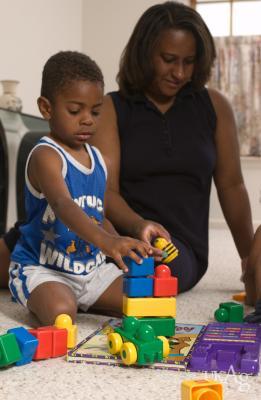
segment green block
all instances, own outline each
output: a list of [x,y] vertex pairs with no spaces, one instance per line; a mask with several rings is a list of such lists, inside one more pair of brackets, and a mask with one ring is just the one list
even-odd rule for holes
[[170,317],[163,318],[153,317],[146,317],[142,318],[139,318],[140,321],[148,325],[151,325],[154,331],[156,336],[161,336],[170,337],[175,335],[175,319]]
[[21,360],[22,356],[15,336],[13,333],[9,333],[0,336],[0,367],[4,367],[14,363],[20,360]]
[[235,322],[239,323],[243,322],[243,305],[235,302],[226,302],[224,303],[220,303],[219,307],[215,312],[215,319],[220,322]]
[[156,362],[160,362],[163,358],[163,344],[161,340],[156,338],[153,328],[149,325],[140,323],[139,319],[132,317],[123,317],[123,323],[121,327],[117,327],[113,330],[119,334],[125,342],[131,342],[135,346],[137,353],[137,359],[136,363],[139,365],[143,365],[150,364]]

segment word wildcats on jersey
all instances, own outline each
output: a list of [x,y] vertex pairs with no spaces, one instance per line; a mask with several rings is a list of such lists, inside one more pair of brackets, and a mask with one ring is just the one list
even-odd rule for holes
[[[88,274],[93,270],[101,265],[105,260],[105,256],[99,249],[79,238],[57,219],[50,205],[48,204],[42,216],[42,226],[47,228],[47,224],[50,224],[47,230],[42,228],[43,238],[40,244],[40,248],[39,261],[40,265],[48,267],[65,272],[80,275]],[[103,201],[98,197],[94,195],[83,195],[73,199],[78,206],[83,209],[92,221],[96,224],[101,225],[103,218]]]
[[50,244],[43,242],[42,241],[40,249],[40,256],[39,261],[41,265],[52,265],[53,268],[62,270],[62,271],[78,275],[88,274],[94,269],[98,267],[105,262],[105,256],[100,250],[94,257],[90,257],[86,262],[76,260],[72,261],[69,256],[65,255],[64,252],[60,252]]

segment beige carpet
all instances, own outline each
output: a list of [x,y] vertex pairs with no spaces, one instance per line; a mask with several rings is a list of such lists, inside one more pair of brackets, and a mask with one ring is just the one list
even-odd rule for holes
[[[143,399],[156,400],[164,399],[169,400],[181,399],[180,388],[182,380],[197,378],[214,378],[211,375],[147,369],[122,368],[98,365],[72,364],[66,362],[63,358],[34,362],[22,367],[12,367],[0,370],[0,400],[13,400],[50,399],[68,399],[85,400],[89,399],[108,400],[112,399],[137,400]],[[188,293],[179,296],[177,300],[177,322],[206,323],[213,321],[213,313],[220,301],[229,301],[233,293],[244,289],[239,281],[240,272],[239,267],[239,261],[230,236],[226,230],[210,230],[210,266],[207,273],[198,286]],[[261,375],[254,377],[218,374],[215,378],[224,384],[224,399],[235,400],[260,400],[261,386]],[[11,302],[7,291],[0,291],[0,334],[5,333],[7,329],[17,326],[30,327],[33,320],[26,310]],[[79,330],[79,341],[97,328],[107,317],[80,314],[77,319]],[[251,309],[246,309],[247,313]]]

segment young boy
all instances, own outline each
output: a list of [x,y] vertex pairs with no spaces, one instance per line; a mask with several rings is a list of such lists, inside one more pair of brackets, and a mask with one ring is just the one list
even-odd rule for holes
[[[42,138],[29,155],[25,170],[26,181],[25,196],[27,220],[20,228],[21,235],[11,256],[9,287],[15,299],[34,313],[43,325],[52,325],[57,315],[64,313],[70,315],[74,322],[78,308],[87,311],[91,306],[95,310],[113,313],[121,313],[122,288],[121,290],[122,270],[127,270],[122,257],[127,255],[138,262],[154,251],[150,246],[142,242],[131,238],[119,236],[104,215],[104,200],[107,171],[103,158],[97,149],[86,143],[95,133],[103,98],[103,76],[97,64],[87,56],[77,52],[58,52],[48,60],[43,69],[41,93],[38,103],[41,114],[49,122],[50,134]],[[117,265],[106,262],[105,255],[113,258]]]

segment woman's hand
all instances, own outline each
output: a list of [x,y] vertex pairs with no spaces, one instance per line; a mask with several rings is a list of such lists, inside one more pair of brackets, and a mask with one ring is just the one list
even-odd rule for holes
[[171,238],[168,232],[163,226],[158,223],[149,220],[145,220],[141,219],[139,223],[134,229],[133,235],[139,239],[149,244],[151,244],[153,240],[157,237],[162,237],[166,239],[167,241],[171,241]]
[[149,256],[153,257],[153,248],[148,244],[139,240],[134,239],[129,237],[116,236],[108,235],[104,241],[104,244],[99,246],[103,252],[105,254],[110,257],[114,259],[119,268],[123,270],[124,272],[128,272],[128,268],[124,261],[123,257],[127,256],[134,260],[137,264],[142,264],[142,258],[145,258]]
[[[133,235],[139,239],[150,245],[154,240],[155,238],[160,237],[164,238],[165,239],[169,242],[171,241],[171,238],[167,230],[161,225],[160,224],[150,220],[142,220],[144,219],[140,220],[138,225],[134,228]],[[154,247],[152,247],[152,251],[153,251],[152,255],[155,259],[157,261],[161,261],[162,257],[162,252],[161,250]]]

